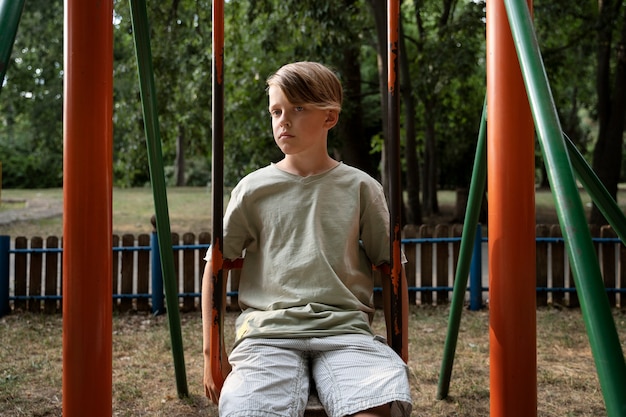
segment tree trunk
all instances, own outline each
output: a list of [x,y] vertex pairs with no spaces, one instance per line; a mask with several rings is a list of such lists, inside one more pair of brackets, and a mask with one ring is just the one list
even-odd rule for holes
[[[378,62],[379,84],[381,95],[381,105],[383,130],[383,134],[386,143],[389,136],[388,123],[388,108],[387,85],[387,37],[386,18],[387,14],[386,1],[382,0],[369,0],[372,10],[375,22],[378,45]],[[387,159],[385,156],[386,150],[383,149],[381,160],[381,181],[388,197],[389,194],[389,187]]]
[[340,65],[344,76],[343,82],[344,92],[344,107],[338,128],[340,138],[343,140],[341,151],[341,157],[345,163],[360,169],[375,177],[378,172],[371,162],[370,149],[370,143],[364,135],[363,118],[363,111],[361,101],[361,84],[360,64],[358,43],[354,43],[353,46],[345,49],[343,54],[344,58]]
[[400,50],[401,92],[404,105],[405,115],[404,129],[406,134],[405,148],[406,178],[407,201],[406,214],[406,224],[422,224],[422,214],[419,194],[420,192],[420,171],[417,153],[415,118],[416,109],[412,94],[412,88],[410,76],[402,23],[400,21],[400,34],[399,38],[400,46]]
[[[614,48],[612,40],[613,34],[611,29],[615,26],[613,20],[618,14],[616,9],[622,2],[606,1],[600,4],[598,32],[598,68],[597,73],[598,115],[599,127],[598,140],[594,149],[592,166],[595,172],[613,198],[617,199],[617,191],[621,170],[624,123],[626,108],[626,14],[622,14],[624,19],[621,23],[620,39],[617,46],[614,84],[611,87],[611,52]],[[593,205],[588,223],[600,225],[607,223],[597,206]]]
[[429,215],[439,213],[437,193],[437,173],[436,140],[436,135],[434,123],[434,116],[432,113],[433,105],[427,102],[425,105],[425,117],[426,125],[425,138],[426,136],[425,146],[424,165],[425,167],[423,191],[423,209],[425,213]]
[[[437,177],[437,147],[435,121],[435,116],[437,101],[436,93],[434,88],[431,88],[419,95],[424,106],[425,136],[423,164],[424,170],[422,178],[422,212],[426,215],[430,215],[439,213],[437,193],[438,178]],[[423,2],[418,2],[415,12],[415,20],[419,35],[419,39],[417,45],[420,56],[424,54],[424,44],[428,42],[425,28],[421,13],[421,8]],[[443,9],[438,23],[440,36],[448,22],[453,10],[455,2],[452,0],[445,0],[443,3]],[[420,64],[423,68],[427,68],[428,64],[422,57]],[[436,86],[436,80],[432,80],[432,85]]]
[[183,126],[179,126],[178,133],[179,133],[176,140],[175,177],[175,182],[176,186],[185,186],[185,155],[184,157],[185,149],[185,134]]

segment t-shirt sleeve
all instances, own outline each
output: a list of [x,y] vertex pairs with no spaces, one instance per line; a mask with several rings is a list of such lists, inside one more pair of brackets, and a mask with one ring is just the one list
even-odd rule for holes
[[389,212],[383,190],[379,183],[369,186],[366,201],[362,202],[364,208],[363,209],[361,221],[361,241],[364,249],[372,264],[377,265],[390,262],[389,223]]
[[224,216],[223,227],[223,244],[222,251],[224,259],[228,259],[233,260],[241,257],[244,249],[255,243],[250,222],[250,216],[247,212],[242,190],[241,187],[236,187],[232,193]]

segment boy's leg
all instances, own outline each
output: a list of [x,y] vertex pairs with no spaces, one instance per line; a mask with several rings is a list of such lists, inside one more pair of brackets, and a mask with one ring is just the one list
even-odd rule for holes
[[354,414],[354,417],[391,417],[391,410],[389,404],[377,407],[361,412]]
[[223,386],[219,403],[220,416],[227,417],[253,417],[274,416],[297,417],[303,414],[308,397],[309,389],[309,378],[308,355],[298,346],[297,339],[292,340],[272,339],[246,339],[236,346],[229,357],[232,369]]
[[[411,409],[411,400],[407,366],[397,354],[382,340],[373,336],[356,334],[311,339],[312,361],[312,372],[320,399],[330,417],[358,416],[367,412],[374,416],[383,416],[387,415],[409,417]],[[385,414],[385,410],[390,410],[390,414]]]

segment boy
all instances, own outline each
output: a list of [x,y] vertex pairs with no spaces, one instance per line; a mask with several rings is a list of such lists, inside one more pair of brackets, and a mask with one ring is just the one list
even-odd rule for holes
[[[233,190],[224,218],[223,257],[232,260],[245,255],[239,287],[239,302],[243,313],[237,318],[235,347],[228,358],[232,369],[219,393],[205,364],[205,391],[214,401],[219,398],[220,417],[301,416],[306,406],[310,384],[315,384],[319,398],[329,416],[408,416],[412,407],[406,365],[386,343],[373,335],[369,319],[374,310],[372,266],[389,262],[389,215],[382,186],[368,175],[331,158],[327,150],[327,132],[337,124],[342,102],[342,87],[336,76],[326,66],[311,62],[296,62],[282,67],[268,79],[269,110],[275,142],[284,154],[284,159],[247,175]],[[209,250],[203,281],[203,310],[206,365],[208,361],[207,342],[211,307],[210,286],[212,268]]]

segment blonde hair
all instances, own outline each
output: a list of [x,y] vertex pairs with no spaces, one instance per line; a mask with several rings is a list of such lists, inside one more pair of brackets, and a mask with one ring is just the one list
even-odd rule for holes
[[283,92],[288,100],[294,104],[309,104],[321,109],[341,111],[343,96],[342,86],[337,76],[327,67],[319,63],[306,61],[287,64],[283,66],[267,79],[267,85],[279,87]]

